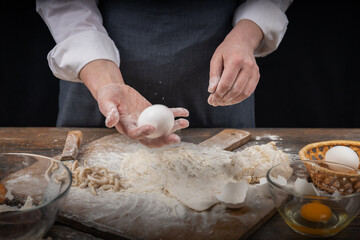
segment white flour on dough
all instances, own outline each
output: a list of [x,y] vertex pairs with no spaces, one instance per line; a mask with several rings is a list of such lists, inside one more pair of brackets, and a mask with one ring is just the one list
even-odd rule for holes
[[278,150],[273,142],[262,145],[255,145],[247,148],[242,151],[236,152],[232,157],[232,164],[231,171],[237,181],[244,180],[250,183],[259,183],[260,178],[265,177],[268,170],[273,166],[282,162],[289,162],[289,155],[280,150]]
[[[248,182],[254,182],[258,179],[265,176],[266,169],[279,162],[289,160],[283,152],[276,149],[275,145],[271,143],[266,145],[249,147],[248,149],[256,148],[260,150],[261,156],[268,156],[259,159],[259,155],[248,154],[249,149],[236,153],[214,148],[208,148],[189,143],[182,143],[178,146],[159,149],[149,149],[137,143],[122,139],[120,141],[127,141],[127,146],[125,150],[120,144],[116,147],[112,146],[104,148],[103,152],[94,152],[88,151],[84,157],[89,165],[105,166],[112,171],[118,172],[123,181],[126,192],[133,193],[162,193],[170,197],[174,197],[186,206],[197,211],[204,211],[219,202],[215,197],[216,194],[220,193],[224,185],[230,181],[237,181],[242,179],[255,173],[255,179]],[[262,168],[256,167],[263,163]],[[250,172],[250,166],[254,166]],[[246,168],[249,171],[242,171]]]
[[133,239],[212,239],[238,239],[259,221],[265,217],[274,207],[272,199],[258,186],[251,184],[245,201],[245,207],[236,211],[228,209],[221,204],[217,204],[205,211],[194,211],[188,207],[195,209],[203,209],[217,202],[213,199],[212,192],[216,192],[221,189],[227,180],[235,181],[233,173],[229,171],[235,153],[213,148],[207,148],[183,142],[180,146],[155,150],[149,149],[118,134],[112,134],[84,145],[79,155],[80,166],[85,160],[89,166],[105,167],[110,171],[118,173],[125,187],[118,192],[100,189],[97,196],[93,196],[89,188],[72,187],[60,212],[61,216],[81,223],[86,226],[93,227],[99,230]]
[[231,161],[230,157],[232,153],[218,149],[216,150],[208,148],[200,148],[194,144],[182,143],[181,146],[173,148],[167,148],[160,150],[150,150],[142,149],[134,153],[124,154],[124,157],[121,168],[121,176],[127,178],[128,190],[133,191],[140,192],[156,190],[161,190],[169,195],[174,197],[190,208],[197,211],[202,211],[207,209],[218,202],[214,196],[221,191],[222,187],[230,180],[231,176],[228,171]]

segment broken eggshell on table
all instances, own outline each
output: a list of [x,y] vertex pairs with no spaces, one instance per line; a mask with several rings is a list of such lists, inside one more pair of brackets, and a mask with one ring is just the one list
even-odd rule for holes
[[[249,193],[249,184],[245,181],[241,181],[239,182],[228,182],[223,188],[220,194],[217,194],[215,197],[223,204],[227,207],[230,208],[240,208],[244,206],[246,197]],[[270,193],[267,181],[265,177],[259,179],[259,183],[257,184],[252,184],[254,185],[252,186],[256,188],[256,193],[259,194],[270,197]],[[283,184],[283,179],[280,178],[280,183]],[[251,189],[254,190],[254,188]]]
[[245,181],[242,181],[238,182],[228,182],[223,188],[220,194],[216,194],[215,197],[223,204],[227,207],[230,208],[240,208],[244,206],[245,204],[245,200],[249,187],[247,182]]

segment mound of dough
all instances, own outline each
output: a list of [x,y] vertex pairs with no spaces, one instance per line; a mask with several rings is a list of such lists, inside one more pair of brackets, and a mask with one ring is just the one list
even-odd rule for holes
[[[250,183],[259,183],[260,178],[265,177],[268,170],[273,166],[282,162],[289,162],[289,156],[282,151],[277,149],[274,142],[269,143],[264,145],[257,145],[249,147],[240,152],[236,152],[232,157],[231,165],[232,165],[231,171],[236,181],[244,180]],[[290,174],[284,172],[284,177]]]

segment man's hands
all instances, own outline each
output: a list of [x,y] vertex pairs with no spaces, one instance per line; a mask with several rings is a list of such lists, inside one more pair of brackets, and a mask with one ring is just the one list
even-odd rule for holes
[[[155,139],[148,139],[147,136],[155,131],[154,127],[150,125],[146,125],[141,127],[137,127],[138,118],[142,111],[151,105],[143,96],[130,86],[120,83],[112,83],[114,84],[103,85],[98,91],[97,98],[100,110],[106,118],[106,127],[115,127],[118,131],[128,137],[136,140],[149,147],[160,147],[166,145],[178,143],[181,139],[176,134],[172,134]],[[174,132],[180,129],[188,127],[189,124],[187,120],[183,119],[177,119],[171,132]],[[187,110],[183,108],[171,108],[175,118],[176,117],[185,117],[189,114]]]
[[208,91],[210,95],[208,99],[208,104],[215,106],[221,106],[232,105],[241,102],[253,93],[258,83],[260,76],[258,67],[254,55],[254,50],[257,48],[263,37],[263,34],[260,28],[253,22],[249,20],[241,20],[238,23],[219,46],[214,53],[210,63],[210,77]]
[[[149,147],[159,147],[176,143],[180,141],[179,135],[173,134],[155,139],[145,138],[155,130],[153,126],[145,126],[138,128],[137,123],[138,117],[144,109],[151,105],[139,92],[124,83],[121,73],[117,65],[111,61],[103,60],[96,60],[87,64],[80,72],[80,78],[91,92],[94,97],[98,102],[99,108],[102,113],[106,118],[106,126],[111,127],[115,126],[118,131],[132,139],[136,139],[143,144]],[[208,91],[211,92],[207,102],[214,106],[223,106],[235,104],[240,102],[251,95],[255,89],[260,77],[259,70],[254,57],[254,50],[257,48],[263,37],[261,29],[253,22],[249,20],[241,20],[227,36],[221,44],[216,50],[211,60],[210,67],[210,78]],[[176,120],[172,132],[189,126],[188,121],[180,118]],[[174,117],[187,117],[189,113],[185,108],[172,108]]]
[[[87,64],[80,72],[80,78],[89,89],[98,102],[99,108],[102,113],[106,118],[106,122],[105,123],[107,127],[115,127],[119,132],[132,139],[134,139],[149,147],[159,147],[180,142],[179,136],[175,134],[172,134],[155,139],[149,139],[145,137],[155,131],[154,127],[149,125],[138,128],[137,125],[137,121],[139,116],[144,109],[151,105],[141,94],[131,87],[125,84],[122,78],[119,68],[113,62],[105,60],[97,60]],[[177,119],[172,130],[174,132],[180,129],[188,127],[189,125],[188,121],[184,119]],[[185,108],[171,108],[175,118],[176,117],[186,117],[190,114]]]

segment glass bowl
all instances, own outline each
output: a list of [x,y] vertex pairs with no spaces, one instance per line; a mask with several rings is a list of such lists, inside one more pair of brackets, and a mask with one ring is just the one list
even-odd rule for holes
[[[267,173],[267,179],[272,198],[277,209],[282,217],[291,229],[301,234],[314,237],[327,237],[335,235],[346,227],[360,212],[360,192],[349,194],[342,194],[336,190],[331,193],[323,191],[311,182],[312,177],[309,174],[308,170],[309,166],[319,167],[334,167],[346,169],[352,172],[357,171],[342,164],[330,163],[327,162],[324,166],[324,161],[320,160],[296,160],[288,163],[281,163],[271,168]],[[355,184],[360,184],[360,177],[356,179]]]
[[68,168],[59,161],[54,159],[38,155],[19,153],[6,153],[0,155],[0,182],[7,190],[6,199],[0,203],[0,239],[41,239],[53,224],[64,201],[69,191],[72,181],[72,175]]

